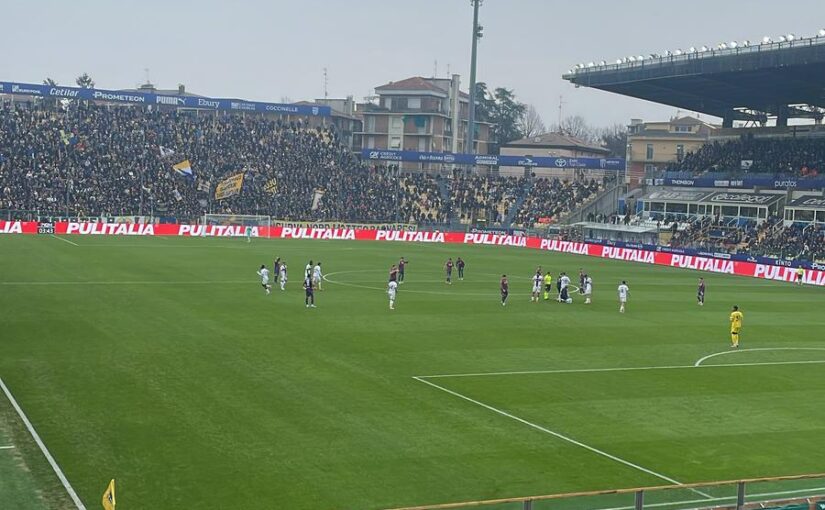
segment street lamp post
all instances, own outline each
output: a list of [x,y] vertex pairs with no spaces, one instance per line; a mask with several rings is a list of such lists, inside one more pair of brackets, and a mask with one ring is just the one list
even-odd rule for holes
[[469,110],[468,128],[467,133],[466,140],[465,152],[471,154],[475,153],[474,141],[475,139],[475,115],[476,93],[476,75],[477,45],[478,41],[482,36],[483,27],[478,24],[479,8],[483,0],[470,0],[473,7],[473,19],[472,42],[471,58],[470,77]]

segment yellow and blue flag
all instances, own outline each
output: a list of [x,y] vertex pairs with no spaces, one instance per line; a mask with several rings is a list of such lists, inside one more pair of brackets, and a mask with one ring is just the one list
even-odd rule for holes
[[172,167],[174,171],[184,176],[191,177],[193,176],[193,172],[190,161],[188,159],[176,164]]
[[115,481],[116,480],[112,479],[109,484],[107,488],[103,494],[102,501],[102,505],[105,510],[115,510],[116,506],[115,489]]

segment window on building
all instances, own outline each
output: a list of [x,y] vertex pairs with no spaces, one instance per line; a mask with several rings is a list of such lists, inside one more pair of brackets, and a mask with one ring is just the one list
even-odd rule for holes
[[679,143],[676,147],[676,153],[677,161],[682,161],[684,157],[684,145]]
[[407,107],[411,109],[420,109],[421,107],[421,99],[419,98],[408,98],[407,103]]
[[688,133],[692,132],[692,126],[682,125],[678,125],[674,126],[674,131],[680,133]]
[[370,149],[374,149],[375,147],[375,137],[373,136],[369,136],[367,139],[367,148]]
[[403,125],[401,117],[392,117],[391,121],[391,125],[393,129],[401,129]]
[[376,131],[375,130],[375,117],[370,116],[366,118],[366,122],[367,126],[366,127],[366,131],[371,133]]
[[424,137],[420,137],[418,143],[418,151],[424,152],[428,152],[427,139]]
[[654,156],[654,151],[653,144],[647,144],[646,147],[646,159],[649,160],[653,160]]
[[389,148],[395,150],[399,150],[401,147],[401,137],[394,136],[390,138],[390,141]]
[[388,109],[392,109],[392,103],[393,105],[392,97],[385,97],[384,100],[384,107]]

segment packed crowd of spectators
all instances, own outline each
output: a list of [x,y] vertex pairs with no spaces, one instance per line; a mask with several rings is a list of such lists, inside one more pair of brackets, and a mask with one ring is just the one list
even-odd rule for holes
[[555,222],[561,217],[578,207],[599,191],[601,183],[594,179],[569,182],[557,179],[539,178],[533,182],[532,187],[515,217],[513,223],[526,228],[530,228],[537,224]]
[[468,223],[474,220],[481,219],[498,223],[504,221],[525,185],[525,179],[520,177],[468,176],[458,173],[452,178],[450,201],[456,217],[463,223]]
[[722,142],[718,141],[706,144],[696,151],[686,154],[681,162],[670,165],[667,170],[697,174],[707,172],[721,172],[734,173],[742,171],[761,173],[790,175],[808,177],[816,177],[825,167],[825,139],[807,138],[757,139],[749,138]]

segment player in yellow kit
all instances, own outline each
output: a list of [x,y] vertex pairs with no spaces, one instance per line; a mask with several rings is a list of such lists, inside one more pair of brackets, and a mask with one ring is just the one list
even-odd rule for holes
[[732,348],[739,348],[740,335],[743,319],[743,315],[738,306],[734,305],[732,311],[730,315],[731,331],[731,336]]
[[543,296],[544,300],[549,300],[550,293],[552,290],[552,278],[553,280],[552,274],[548,271],[545,275],[543,280],[544,284],[544,291]]

